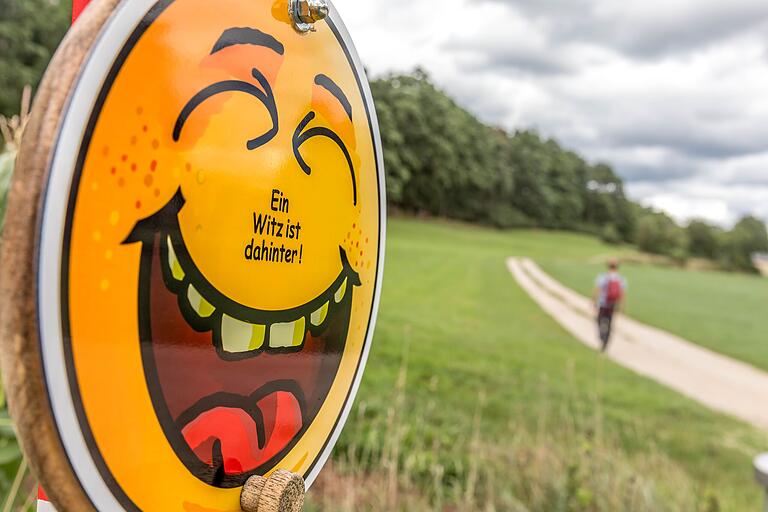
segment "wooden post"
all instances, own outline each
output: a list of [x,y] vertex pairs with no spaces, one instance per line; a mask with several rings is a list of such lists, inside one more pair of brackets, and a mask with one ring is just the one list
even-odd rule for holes
[[300,512],[303,508],[305,493],[305,486],[302,477],[298,475],[285,470],[278,470],[268,478],[254,476],[249,479],[243,488],[240,501],[241,507],[244,512]]
[[[52,505],[49,501],[42,487],[38,486],[38,506],[37,504],[38,511],[51,511],[56,512]],[[73,0],[72,5],[72,14],[71,18],[73,24],[91,0]]]

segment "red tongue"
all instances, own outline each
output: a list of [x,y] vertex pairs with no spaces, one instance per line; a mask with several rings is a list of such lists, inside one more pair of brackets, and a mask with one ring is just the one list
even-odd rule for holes
[[259,448],[259,437],[255,418],[241,408],[217,407],[201,414],[183,428],[182,433],[186,441],[200,460],[210,465],[214,464],[215,445],[219,443],[225,474],[238,475],[255,469],[267,462],[285,448],[302,428],[302,415],[298,401],[292,393],[284,391],[277,391],[263,398],[256,405],[262,415],[264,431],[263,447]]

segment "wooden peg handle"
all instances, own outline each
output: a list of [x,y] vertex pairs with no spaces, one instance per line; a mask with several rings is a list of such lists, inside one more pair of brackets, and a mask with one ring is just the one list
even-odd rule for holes
[[249,478],[242,490],[240,501],[241,507],[244,512],[301,512],[304,503],[305,487],[302,477],[298,475],[285,470],[278,470],[268,478],[253,476]]

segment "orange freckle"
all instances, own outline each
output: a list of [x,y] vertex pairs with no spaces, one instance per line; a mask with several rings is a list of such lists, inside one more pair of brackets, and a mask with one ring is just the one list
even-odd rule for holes
[[191,170],[191,164],[187,163],[185,167],[187,172],[190,172]]
[[370,238],[366,237],[365,242],[366,244],[369,243],[369,239]]
[[115,175],[117,171],[116,167],[112,167],[111,170],[111,174],[114,175]]
[[149,175],[149,174],[145,176],[144,181],[144,182],[147,187],[151,187],[154,181],[152,175]]
[[157,161],[153,160],[150,165],[150,170],[153,172],[155,172],[157,167]]
[[356,241],[356,246],[358,249],[360,244],[359,241],[357,243]]
[[128,156],[127,154],[123,154],[121,158],[122,161],[125,162],[128,160]]
[[103,156],[108,156],[109,152],[109,148],[106,146],[105,145],[102,151]]
[[355,229],[356,227],[356,223],[353,223],[352,228]]
[[156,150],[157,149],[159,148],[159,141],[156,139],[155,138],[152,142],[152,148]]
[[138,107],[136,111],[137,115],[142,115],[143,111],[143,108],[142,107]]
[[137,209],[140,209],[141,207],[141,201],[136,201],[135,205]]
[[147,133],[146,132],[148,131],[148,127],[149,126],[145,125],[142,128],[143,132]]
[[131,166],[131,171],[134,172],[137,170],[137,166],[136,163],[132,163]]
[[155,189],[154,193],[155,197],[159,197],[161,193],[160,189]]
[[132,136],[130,141],[131,145],[136,145],[137,141],[137,137],[136,136]]
[[125,179],[121,177],[118,182],[119,187],[123,187],[125,184]]

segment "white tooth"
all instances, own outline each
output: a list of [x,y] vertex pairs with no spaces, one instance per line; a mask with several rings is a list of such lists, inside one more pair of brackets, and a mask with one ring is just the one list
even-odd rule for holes
[[316,311],[311,314],[310,320],[313,326],[318,326],[322,325],[326,318],[328,313],[329,306],[329,302],[327,302]]
[[229,353],[238,353],[256,350],[262,347],[264,341],[266,329],[264,325],[251,324],[232,318],[225,314],[222,318],[221,334],[223,350]]
[[335,294],[334,299],[336,303],[339,303],[344,297],[346,292],[347,284],[347,280],[345,277],[345,279]]
[[207,318],[211,316],[216,309],[191,285],[190,285],[187,292],[187,298],[193,310],[202,318]]
[[185,274],[179,262],[174,249],[172,243],[170,236],[167,237],[168,257],[168,263],[173,277],[178,281],[183,281]]
[[277,323],[272,325],[270,329],[270,348],[284,348],[297,347],[302,345],[304,341],[306,321],[303,317],[296,321],[288,323]]

